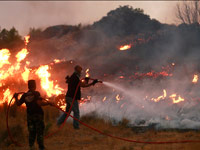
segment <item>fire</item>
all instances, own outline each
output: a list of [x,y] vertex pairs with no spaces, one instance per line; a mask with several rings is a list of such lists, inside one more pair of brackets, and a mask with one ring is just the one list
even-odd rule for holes
[[116,97],[117,102],[120,101],[120,95],[118,93]]
[[62,61],[58,59],[54,59],[55,64],[56,63],[60,63]]
[[7,88],[5,92],[3,94],[4,98],[3,96],[3,100],[0,104],[3,103],[7,102],[8,103],[9,103],[12,97],[12,96],[11,92],[9,88]]
[[123,76],[118,77],[121,79],[122,79],[125,77]]
[[20,62],[25,59],[28,53],[29,53],[26,48],[24,48],[19,52],[18,52],[16,56],[17,60],[17,62]]
[[41,80],[41,86],[46,92],[48,97],[51,97],[53,95],[58,95],[62,93],[63,89],[61,88],[57,85],[54,86],[54,82],[49,80],[49,77],[52,75],[47,71],[49,70],[49,66],[48,65],[44,65],[44,66],[39,67],[37,71],[36,72],[36,73],[39,77]]
[[151,100],[155,102],[159,102],[161,100],[165,100],[163,99],[170,98],[171,99],[173,103],[178,103],[182,101],[184,101],[184,97],[183,99],[180,95],[175,94],[177,93],[171,94],[168,98],[167,93],[167,92],[164,88],[163,93],[164,94],[156,98],[151,98]]
[[[58,84],[55,84],[56,80],[55,82],[50,80],[51,75],[49,72],[49,66],[47,65],[41,66],[37,69],[30,69],[28,66],[30,65],[30,61],[26,61],[25,63],[21,63],[26,57],[29,52],[28,52],[27,48],[23,48],[23,49],[18,52],[15,57],[16,57],[16,61],[11,64],[9,60],[11,54],[9,50],[7,49],[1,49],[0,52],[0,87],[3,88],[1,93],[2,95],[2,99],[0,100],[0,104],[6,103],[10,102],[9,101],[12,97],[13,93],[17,92],[18,90],[15,84],[18,83],[22,85],[24,80],[24,85],[25,85],[29,79],[29,77],[37,78],[35,77],[38,76],[40,80],[41,84],[40,87],[45,90],[46,94],[50,97],[56,95],[62,94],[63,90],[64,89],[60,88]],[[29,42],[29,40],[30,36],[25,36],[24,39],[25,47],[26,47]],[[55,63],[60,61],[61,60],[55,59]],[[19,89],[23,90],[23,87]],[[4,86],[6,86],[7,87],[5,89]],[[14,78],[15,80],[12,79]],[[15,90],[17,91],[12,91]]]
[[1,49],[0,52],[0,68],[1,68],[6,64],[10,64],[10,62],[8,60],[11,54],[10,53],[8,49]]
[[28,36],[24,36],[24,42],[26,46],[28,45],[30,37],[30,35],[26,35]]
[[106,95],[103,99],[103,103],[107,98]]
[[182,101],[184,101],[184,97],[183,99],[180,95],[178,97],[177,94],[171,94],[173,95],[169,96],[173,101],[173,103],[178,103]]
[[124,51],[122,50],[127,50],[131,48],[131,44],[127,44],[127,45],[120,46],[119,49],[119,50]]
[[24,69],[25,71],[21,74],[24,81],[27,82],[29,78],[30,70],[29,69],[25,67]]
[[163,95],[162,95],[157,98],[152,98],[151,100],[155,102],[159,102],[161,99],[165,99],[167,95],[167,93],[165,89],[163,91]]
[[85,77],[89,77],[90,76],[89,72],[89,68],[88,70],[87,68]]
[[199,75],[196,74],[195,73],[192,81],[195,85],[198,81],[198,76]]

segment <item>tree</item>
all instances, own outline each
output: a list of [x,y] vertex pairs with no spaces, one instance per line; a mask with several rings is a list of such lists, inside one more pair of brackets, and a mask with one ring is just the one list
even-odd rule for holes
[[31,38],[31,39],[40,38],[41,38],[42,30],[39,28],[35,29],[37,28],[30,28],[29,30],[29,34]]
[[22,45],[23,43],[22,37],[19,34],[17,30],[13,27],[9,30],[4,29],[2,31],[1,29],[0,36],[0,48],[12,48],[17,46],[18,45]]
[[155,20],[156,19],[152,20],[149,15],[146,14],[145,15],[143,10],[139,8],[134,8],[128,5],[124,6],[121,6],[107,13],[107,16],[105,16],[101,19],[93,24],[92,27],[92,28],[97,29],[102,31],[108,36],[120,36],[118,37],[124,36],[135,35],[141,33],[148,32],[152,32],[160,29],[161,25],[161,23]]
[[199,23],[200,23],[200,2],[196,0],[197,1],[185,1],[181,3],[178,3],[177,6],[176,16],[178,20],[182,23],[188,24]]

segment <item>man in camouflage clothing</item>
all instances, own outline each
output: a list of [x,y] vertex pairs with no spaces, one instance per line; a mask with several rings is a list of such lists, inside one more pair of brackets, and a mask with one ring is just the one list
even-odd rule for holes
[[19,106],[25,103],[27,108],[27,122],[29,134],[29,144],[30,150],[33,150],[36,137],[37,135],[37,142],[39,146],[39,150],[44,150],[44,127],[45,129],[44,122],[44,114],[43,110],[41,106],[52,105],[54,104],[47,101],[43,101],[45,100],[41,97],[39,92],[37,91],[36,90],[36,84],[35,80],[29,80],[28,83],[28,88],[29,90],[21,96],[20,100],[18,100],[18,95],[16,92],[14,95],[16,103]]

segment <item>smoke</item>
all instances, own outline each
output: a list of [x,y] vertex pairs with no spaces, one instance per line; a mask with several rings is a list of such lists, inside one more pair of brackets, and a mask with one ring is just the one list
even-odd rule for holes
[[[91,102],[82,104],[81,109],[82,115],[94,112],[95,111],[100,117],[111,120],[114,122],[120,122],[124,117],[130,121],[130,125],[150,125],[155,124],[159,128],[187,128],[198,129],[200,124],[199,111],[199,83],[193,85],[192,80],[194,73],[198,74],[200,57],[199,53],[200,43],[199,44],[200,27],[198,24],[194,25],[181,25],[177,26],[163,25],[158,29],[151,31],[143,31],[138,24],[134,24],[136,29],[140,29],[143,33],[136,34],[132,33],[121,37],[116,35],[122,31],[121,26],[122,22],[118,21],[114,26],[119,28],[112,36],[107,36],[107,34],[98,28],[93,27],[77,27],[78,29],[74,31],[70,30],[65,34],[57,35],[48,39],[46,38],[31,41],[29,46],[31,50],[29,58],[34,65],[47,64],[55,59],[74,60],[76,63],[69,65],[65,68],[58,65],[56,70],[52,76],[58,83],[63,82],[64,77],[70,73],[75,64],[81,64],[85,69],[90,68],[90,73],[91,77],[99,78],[104,81],[103,84],[90,89],[84,89],[82,93],[84,98],[91,95]],[[140,74],[155,73],[161,72],[164,70],[171,75],[164,76],[160,75],[156,77],[152,76],[143,76]],[[119,51],[118,47],[125,44],[133,44],[132,48],[126,51]],[[104,26],[108,32],[112,25]],[[51,27],[53,31],[60,26]],[[127,22],[127,29],[132,28]],[[156,102],[154,101],[161,96],[160,100]],[[182,99],[177,103],[177,99]],[[141,39],[145,42],[140,43]],[[139,78],[134,77],[138,74]],[[61,27],[61,31],[65,30]],[[173,94],[177,95],[173,98]],[[166,97],[164,90],[166,91]]]
[[[32,49],[36,50],[35,55],[39,51],[43,59],[34,59],[35,64],[47,63],[55,58],[70,60],[75,60],[85,68],[90,68],[90,76],[102,79],[104,84],[98,86],[90,89],[82,89],[83,97],[91,96],[91,100],[81,105],[80,109],[82,115],[95,112],[98,116],[117,124],[124,118],[129,119],[129,126],[135,126],[144,125],[149,126],[154,125],[158,128],[199,129],[200,122],[199,111],[200,106],[199,103],[199,83],[195,84],[192,83],[193,75],[198,74],[199,68],[198,62],[200,54],[198,50],[200,46],[196,39],[200,36],[194,33],[200,30],[198,25],[198,30],[193,28],[184,27],[183,30],[180,25],[179,27],[167,27],[160,30],[162,31],[150,34],[153,38],[149,41],[145,43],[139,44],[126,51],[119,51],[118,46],[122,44],[125,40],[118,37],[108,37],[99,30],[92,30],[86,29],[73,32],[58,38],[58,37],[43,40],[37,43],[31,43],[36,45]],[[136,74],[134,73],[160,72],[167,67],[171,68],[166,71],[173,76],[167,76],[135,78],[130,78]],[[185,100],[175,103],[170,96],[176,93],[176,101],[179,97]],[[138,38],[137,36],[131,36],[126,39],[127,43]],[[64,78],[58,70],[54,78]],[[158,102],[152,100],[163,96]],[[167,96],[164,97],[164,90],[166,90]],[[121,80],[119,76],[125,77]],[[173,68],[171,63],[175,63]],[[120,100],[117,100],[117,95]]]
[[[111,121],[114,123],[118,123],[124,119],[124,118],[129,120],[129,126],[148,126],[155,125],[156,128],[168,128],[191,129],[199,129],[200,122],[199,111],[200,107],[199,102],[188,97],[184,94],[185,101],[176,104],[171,102],[172,101],[168,96],[158,102],[151,101],[151,97],[156,93],[162,95],[161,88],[159,91],[158,87],[162,86],[155,83],[151,83],[151,81],[146,81],[143,86],[139,87],[135,85],[135,86],[130,87],[113,83],[105,82],[103,86],[107,86],[115,91],[109,89],[110,93],[105,94],[107,100],[103,101],[100,95],[95,95],[89,103],[85,103],[80,107],[81,111],[81,115],[85,115],[90,114],[95,112],[98,116]],[[167,95],[170,95],[170,88],[173,87],[168,85],[167,90]],[[121,100],[117,101],[116,96],[119,93]],[[157,87],[157,88],[152,89],[153,87],[149,84],[152,84]],[[145,85],[149,85],[148,87]]]

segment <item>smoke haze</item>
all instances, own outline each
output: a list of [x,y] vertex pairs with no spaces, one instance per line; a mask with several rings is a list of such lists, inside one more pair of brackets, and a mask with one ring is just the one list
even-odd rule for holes
[[108,2],[110,1],[104,2],[97,1],[91,2],[93,1],[74,2],[66,1],[68,2],[61,1],[53,2],[49,1],[41,2],[36,1],[34,2],[22,2],[18,1],[14,2],[9,1],[7,2],[0,2],[0,12],[1,28],[6,28],[8,29],[14,26],[16,28],[17,28],[22,35],[26,35],[31,27],[40,28],[44,29],[49,26],[60,24],[68,24],[75,25],[80,23],[85,24],[90,24],[99,19],[112,9],[114,9],[120,5],[129,5],[135,8],[139,7],[144,9],[145,13],[149,14],[153,18],[155,18],[160,21],[164,23],[175,23],[175,18],[171,17],[174,13],[173,12],[175,8],[177,1],[162,1],[156,2],[158,1],[132,2],[128,1],[118,2]]

